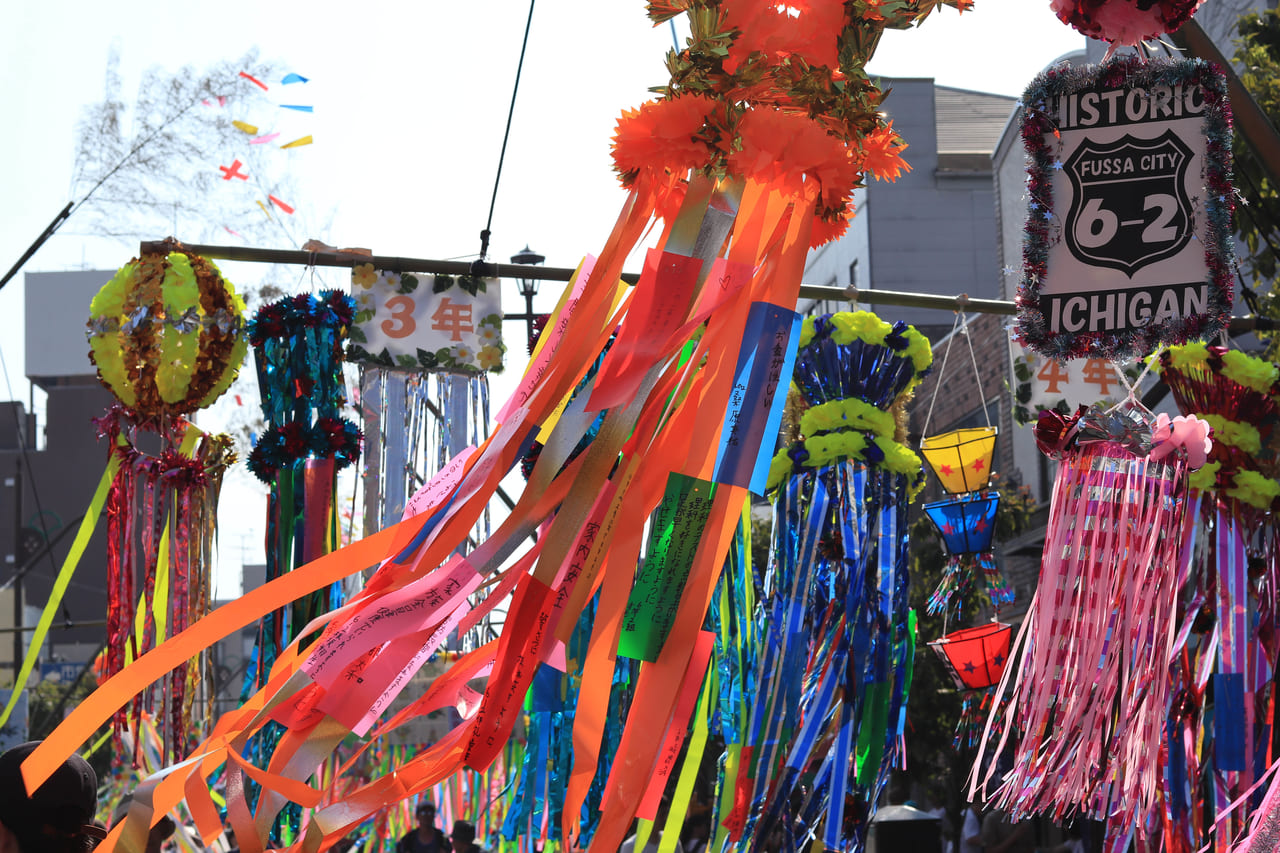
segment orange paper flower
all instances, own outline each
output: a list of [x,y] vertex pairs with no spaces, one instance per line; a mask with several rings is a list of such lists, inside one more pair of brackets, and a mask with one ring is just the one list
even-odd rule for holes
[[734,0],[721,5],[727,26],[735,28],[741,33],[725,63],[726,70],[735,67],[753,52],[760,52],[771,58],[797,55],[810,65],[823,66],[834,69],[838,67],[838,38],[845,25],[844,4],[827,0]]
[[695,138],[716,104],[710,99],[695,95],[684,96],[647,102],[637,110],[626,110],[619,121],[613,145],[613,154],[616,168],[624,177],[624,183],[629,185],[642,173],[666,183],[677,177],[684,177],[690,170],[704,167],[712,160],[713,152],[704,140]]
[[895,180],[903,171],[910,171],[910,167],[902,157],[901,152],[907,147],[907,143],[894,131],[891,120],[877,130],[865,135],[861,142],[861,150],[863,158],[863,171],[872,175],[881,180]]
[[827,243],[841,238],[847,230],[854,215],[851,205],[845,212],[829,216],[815,215],[810,238],[810,248],[817,248]]
[[737,128],[742,148],[728,156],[728,165],[730,173],[748,176],[773,184],[778,190],[799,195],[806,180],[814,181],[822,188],[823,196],[844,197],[858,180],[858,169],[844,142],[826,132],[820,123],[806,116],[763,107],[746,111]]

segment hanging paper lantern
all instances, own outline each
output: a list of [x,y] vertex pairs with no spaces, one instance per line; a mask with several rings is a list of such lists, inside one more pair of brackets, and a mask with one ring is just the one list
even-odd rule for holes
[[97,367],[100,380],[121,402],[143,419],[185,414],[211,404],[231,385],[249,346],[242,330],[244,302],[210,261],[185,251],[180,244],[171,241],[169,253],[146,254],[121,268],[92,300],[88,328],[91,359]]
[[994,686],[1000,679],[1009,658],[1012,630],[1012,625],[1001,623],[988,623],[951,632],[943,637],[928,644],[938,655],[961,690],[980,690]]
[[1175,32],[1192,17],[1204,0],[1051,0],[1051,6],[1058,18],[1087,36],[1120,45],[1135,45],[1144,40]]
[[998,428],[994,426],[965,428],[922,439],[921,452],[945,489],[954,494],[975,491],[986,487],[989,481]]
[[992,606],[997,609],[1014,601],[1014,594],[1000,571],[991,548],[1000,501],[999,493],[976,493],[926,504],[923,510],[942,536],[949,555],[939,585],[930,598],[926,609],[931,615],[941,613],[954,602],[956,618],[961,617],[963,603],[975,575],[981,573]]
[[924,510],[942,536],[950,555],[960,555],[990,551],[1000,499],[998,493],[984,494],[978,493],[955,499],[949,499],[926,504]]

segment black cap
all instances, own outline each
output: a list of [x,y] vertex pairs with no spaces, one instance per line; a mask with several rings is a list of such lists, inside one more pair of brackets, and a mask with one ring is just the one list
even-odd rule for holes
[[459,820],[454,823],[450,836],[450,838],[465,842],[473,842],[476,836],[476,831],[473,824],[464,820]]
[[62,835],[89,835],[100,838],[105,836],[101,829],[92,825],[97,804],[97,781],[95,772],[83,758],[73,753],[31,796],[27,794],[20,768],[22,763],[39,745],[39,741],[25,743],[0,755],[0,822],[16,835],[21,837],[50,832]]
[[429,802],[420,802],[415,809],[415,815],[420,815],[427,813],[435,814],[436,810],[434,805]]

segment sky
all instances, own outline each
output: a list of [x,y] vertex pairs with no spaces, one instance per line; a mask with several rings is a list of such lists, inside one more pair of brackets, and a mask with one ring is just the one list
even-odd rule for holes
[[[10,267],[72,196],[77,127],[86,106],[102,99],[108,52],[119,51],[125,99],[132,97],[144,68],[159,67],[175,75],[237,57],[256,46],[262,58],[310,79],[305,87],[313,145],[295,150],[288,169],[296,179],[298,222],[325,224],[303,235],[334,245],[366,247],[378,254],[439,259],[475,257],[486,222],[529,4],[521,0],[472,0],[468,2],[222,2],[56,2],[15,4],[0,35],[0,110],[6,129],[0,145],[0,275]],[[665,83],[664,57],[674,38],[670,25],[651,26],[641,0],[537,1],[492,222],[491,260],[503,261],[527,245],[546,256],[549,266],[571,267],[603,245],[625,197],[612,172],[608,146],[618,114],[648,99],[647,88]],[[888,77],[932,77],[941,85],[1016,96],[1043,66],[1084,44],[1084,38],[1055,19],[1046,0],[980,0],[970,13],[941,9],[913,31],[886,33],[869,71]],[[137,242],[96,238],[73,216],[25,267],[26,272],[118,268],[139,252]],[[224,528],[218,584],[225,593],[239,584],[232,565],[261,560],[262,498],[244,479],[230,481],[238,517]],[[21,275],[0,292],[0,350],[14,398],[27,399],[22,352],[23,285]],[[247,264],[220,264],[233,282],[255,283],[264,269]],[[508,378],[494,383],[494,412],[524,365],[508,361]],[[547,285],[534,310],[551,310],[558,290]],[[346,285],[343,273],[320,273],[317,285]],[[169,236],[170,224],[159,214],[149,240]],[[523,311],[512,282],[506,283],[508,311]],[[522,325],[508,325],[508,342],[522,340]],[[282,112],[277,118],[299,127],[299,116]],[[313,284],[300,269],[294,286]],[[676,22],[681,45],[688,30]]]

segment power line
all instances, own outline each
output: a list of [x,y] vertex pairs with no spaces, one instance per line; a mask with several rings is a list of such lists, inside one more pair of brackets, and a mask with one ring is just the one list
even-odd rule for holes
[[498,163],[488,216],[485,228],[481,233],[481,247],[477,264],[483,263],[487,255],[492,223],[502,168],[509,137],[523,64],[536,0],[530,0],[530,6],[514,83],[512,95]]

